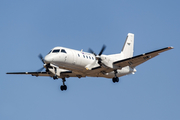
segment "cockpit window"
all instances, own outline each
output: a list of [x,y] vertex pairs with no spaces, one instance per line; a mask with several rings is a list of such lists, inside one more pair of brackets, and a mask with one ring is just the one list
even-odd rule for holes
[[61,50],[59,49],[55,49],[51,52],[53,53],[57,53]]
[[61,49],[62,54],[63,53],[65,53],[67,52],[63,49]]

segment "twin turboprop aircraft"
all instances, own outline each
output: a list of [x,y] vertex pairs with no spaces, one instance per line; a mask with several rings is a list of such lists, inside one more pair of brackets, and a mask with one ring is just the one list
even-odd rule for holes
[[[158,55],[162,52],[172,49],[174,48],[172,47],[167,47],[150,52],[135,56],[133,56],[134,44],[134,34],[130,33],[129,33],[127,37],[123,48],[121,52],[116,54],[108,55],[104,55],[102,54],[106,48],[105,44],[102,48],[99,54],[97,54],[91,49],[89,49],[89,53],[87,52],[75,50],[63,47],[57,47],[53,48],[43,59],[42,55],[39,55],[39,57],[42,61],[44,65],[38,72],[11,72],[6,74],[29,74],[36,77],[41,76],[49,76],[53,78],[54,80],[60,78],[62,79],[63,85],[59,86],[61,90],[67,90],[67,86],[65,84],[66,79],[65,78],[73,77],[77,77],[79,78],[88,76],[89,77],[100,77],[111,78],[114,83],[119,81],[119,77],[129,74],[134,74],[136,71],[135,67]],[[44,72],[40,72],[45,68],[47,70]]]

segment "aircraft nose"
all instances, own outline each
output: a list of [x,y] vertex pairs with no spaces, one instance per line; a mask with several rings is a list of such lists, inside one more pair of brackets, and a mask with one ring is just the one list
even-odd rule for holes
[[47,55],[47,57],[46,55],[44,59],[45,63],[51,63],[53,59],[51,58],[53,57],[51,57]]

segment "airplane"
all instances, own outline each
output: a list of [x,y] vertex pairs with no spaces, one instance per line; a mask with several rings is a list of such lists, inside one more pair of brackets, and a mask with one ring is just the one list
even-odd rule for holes
[[[111,78],[113,83],[119,82],[119,77],[126,75],[133,74],[137,71],[136,70],[135,67],[147,61],[156,56],[160,53],[174,48],[172,47],[167,47],[153,51],[142,54],[135,56],[133,56],[134,48],[134,34],[130,33],[128,33],[126,40],[122,49],[121,52],[117,53],[118,54],[104,55],[102,54],[106,48],[104,44],[99,54],[96,54],[93,50],[89,48],[88,52],[84,52],[83,50],[80,51],[63,47],[57,47],[53,48],[44,58],[40,53],[39,57],[43,63],[43,67],[36,72],[9,72],[5,74],[23,74],[30,75],[38,77],[39,76],[49,76],[53,78],[55,80],[61,77],[63,85],[59,86],[61,90],[67,90],[67,86],[65,84],[66,78],[72,77],[76,77],[80,78],[85,77],[98,77]],[[45,72],[42,72],[44,68],[45,68]]]

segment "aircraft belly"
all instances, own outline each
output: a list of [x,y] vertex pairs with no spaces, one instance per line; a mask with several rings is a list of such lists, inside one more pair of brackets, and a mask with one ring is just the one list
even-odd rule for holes
[[[125,67],[121,69],[118,69],[117,71],[117,75],[116,73],[117,77],[119,77],[130,74],[136,71],[132,71],[134,70],[132,69],[128,66],[126,67]],[[111,72],[103,74],[99,74],[98,78],[99,77],[111,78],[115,77],[114,71]]]

